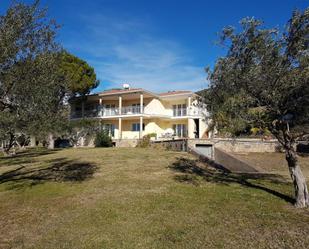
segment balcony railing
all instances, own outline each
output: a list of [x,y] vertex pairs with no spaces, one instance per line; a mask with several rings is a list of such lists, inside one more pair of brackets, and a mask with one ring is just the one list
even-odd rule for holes
[[141,109],[140,106],[126,106],[128,107],[123,107],[121,113],[121,114],[126,115],[135,114],[139,114],[141,113]]
[[173,112],[173,116],[175,117],[188,116],[208,116],[209,114],[205,109],[198,107],[193,106],[191,107],[183,108],[179,108],[175,110],[174,108]]
[[126,115],[136,114],[140,114],[141,112],[141,108],[138,106],[129,106],[121,108],[121,112],[120,113],[120,108],[116,107],[117,108],[102,108],[100,112],[99,110],[99,116],[103,117],[106,116]]
[[[141,114],[141,110],[140,106],[128,106],[121,108],[121,112],[120,113],[120,108],[117,107],[113,108],[101,108],[90,110],[85,110],[84,113],[84,117],[104,117],[111,116],[124,115],[128,115]],[[79,111],[72,112],[71,117],[72,118],[82,118],[82,111],[79,110]]]
[[[108,108],[99,108],[91,110],[85,110],[84,113],[84,117],[105,117],[123,115],[132,115],[139,114],[143,113],[140,106],[127,106],[122,108],[121,109],[121,113],[119,108],[118,107]],[[201,108],[195,107],[188,107],[186,108],[180,108],[176,110],[173,110],[172,116],[176,117],[189,116],[206,116],[206,118],[209,114],[206,110]],[[80,111],[72,112],[71,117],[73,119],[78,118],[82,118],[82,111],[78,110]],[[153,113],[151,114],[155,114],[157,113]]]
[[119,108],[101,108],[101,110],[99,112],[99,117],[106,116],[114,116],[119,115]]

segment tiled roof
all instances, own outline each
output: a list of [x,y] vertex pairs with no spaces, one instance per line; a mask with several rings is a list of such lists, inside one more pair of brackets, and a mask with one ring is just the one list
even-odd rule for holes
[[128,93],[138,91],[145,91],[141,88],[132,88],[128,89],[112,89],[103,91],[97,94],[102,95],[106,95],[122,93]]
[[158,94],[161,96],[167,96],[181,94],[192,93],[192,91],[185,90],[181,90],[179,91],[171,91],[163,93]]
[[93,94],[87,95],[90,96],[104,96],[108,95],[121,94],[139,92],[145,92],[152,95],[161,97],[165,97],[181,94],[191,94],[194,92],[186,90],[170,91],[158,94],[150,92],[142,88],[134,88],[126,89],[120,88],[118,89],[112,89],[104,90],[104,91]]

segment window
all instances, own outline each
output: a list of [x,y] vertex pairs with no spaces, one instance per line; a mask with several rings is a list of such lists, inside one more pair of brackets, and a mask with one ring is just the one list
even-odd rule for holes
[[177,105],[173,105],[173,116],[186,116],[187,114],[187,108],[186,104],[179,104]]
[[115,104],[106,104],[105,107],[107,109],[114,109],[115,108]]
[[182,116],[186,116],[187,114],[187,108],[186,104],[183,104],[182,107]]
[[108,131],[109,135],[112,137],[114,137],[115,133],[115,125],[113,124],[103,124],[103,129],[107,131]]
[[184,124],[174,124],[173,126],[174,134],[175,136],[180,137],[186,137],[187,135],[187,126]]
[[[140,131],[140,123],[133,123],[132,126],[132,131]],[[143,123],[142,131],[143,130],[144,132],[145,128],[145,124]]]

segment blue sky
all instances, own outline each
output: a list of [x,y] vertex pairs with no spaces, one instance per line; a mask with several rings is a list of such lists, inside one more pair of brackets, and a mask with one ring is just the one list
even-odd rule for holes
[[[212,66],[218,57],[223,56],[226,52],[215,44],[217,34],[223,27],[228,25],[237,26],[240,19],[249,16],[264,20],[266,27],[282,27],[290,17],[292,10],[296,8],[303,9],[309,5],[309,0],[232,0],[228,1],[218,0],[214,1],[182,0],[81,0],[41,0],[41,5],[48,7],[50,17],[54,18],[62,27],[57,38],[67,50],[85,60],[94,67],[101,84],[95,91],[99,91],[113,87],[120,87],[124,83],[128,83],[133,87],[141,87],[158,92],[170,90],[198,90],[208,87],[204,70],[205,66]],[[4,13],[10,2],[9,0],[1,0],[0,13]],[[24,0],[28,3],[33,1]]]

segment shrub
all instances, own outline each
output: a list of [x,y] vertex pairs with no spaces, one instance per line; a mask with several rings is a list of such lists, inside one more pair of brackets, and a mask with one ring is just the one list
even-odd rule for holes
[[101,131],[96,134],[95,142],[94,140],[95,147],[112,147],[113,143],[112,145],[112,140],[110,136],[108,131],[104,130]]
[[143,137],[141,140],[139,140],[136,147],[143,148],[145,148],[150,147],[151,143],[150,138],[151,138],[150,134],[148,134],[144,136]]
[[150,137],[155,137],[156,139],[157,135],[156,133],[148,133],[150,134],[146,134]]
[[270,131],[266,128],[262,129],[264,128],[260,128],[254,127],[250,129],[250,132],[252,136],[267,136],[271,135]]

